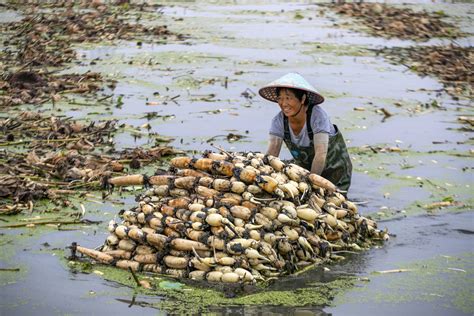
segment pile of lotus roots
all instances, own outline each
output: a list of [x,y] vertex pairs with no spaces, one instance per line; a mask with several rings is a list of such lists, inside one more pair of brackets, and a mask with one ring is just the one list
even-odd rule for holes
[[387,231],[377,230],[377,224],[372,220],[360,215],[355,204],[347,199],[331,182],[294,164],[286,164],[278,158],[258,153],[238,154],[205,152],[202,158],[180,157],[172,158],[169,173],[154,176],[134,175],[112,178],[109,183],[116,186],[131,185],[144,185],[149,188],[139,198],[138,206],[120,213],[121,223],[110,221],[108,228],[110,234],[103,245],[97,250],[77,246],[75,250],[92,258],[97,262],[135,271],[151,272],[177,277],[228,283],[251,283],[273,277],[291,274],[306,267],[344,258],[340,253],[350,253],[368,248],[389,238]]

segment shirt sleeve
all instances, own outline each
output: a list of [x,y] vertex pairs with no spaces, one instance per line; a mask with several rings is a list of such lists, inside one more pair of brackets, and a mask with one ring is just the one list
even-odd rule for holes
[[311,125],[314,134],[322,133],[326,133],[331,135],[334,133],[334,129],[329,117],[327,113],[319,106],[315,105],[312,110]]
[[279,112],[272,120],[270,129],[269,134],[272,135],[282,138],[284,138],[284,130],[283,117],[281,112]]

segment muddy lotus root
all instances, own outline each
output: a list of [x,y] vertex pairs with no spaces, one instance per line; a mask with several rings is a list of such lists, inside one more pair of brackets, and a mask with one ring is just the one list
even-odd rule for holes
[[344,258],[334,252],[343,250],[358,251],[369,248],[374,242],[382,242],[389,238],[387,231],[379,230],[375,221],[359,215],[356,204],[346,199],[333,183],[294,164],[286,164],[278,158],[258,153],[222,153],[205,152],[202,158],[178,157],[172,159],[169,174],[146,177],[139,174],[109,179],[110,185],[147,185],[148,189],[141,195],[138,205],[119,214],[123,222],[110,221],[108,228],[110,234],[99,251],[78,246],[76,250],[103,264],[115,265],[120,268],[163,274],[177,277],[228,283],[252,283],[268,278],[291,274],[308,266]]

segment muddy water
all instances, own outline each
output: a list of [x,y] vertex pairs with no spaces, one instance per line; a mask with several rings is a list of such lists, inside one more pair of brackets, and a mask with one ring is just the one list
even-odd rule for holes
[[[118,81],[113,100],[122,95],[123,105],[106,110],[93,104],[86,108],[64,104],[63,113],[77,117],[116,118],[135,126],[150,122],[153,132],[176,138],[171,145],[186,150],[212,149],[211,142],[227,149],[265,151],[270,120],[278,111],[277,107],[256,96],[259,87],[290,71],[300,72],[327,98],[323,106],[342,131],[351,151],[355,169],[350,197],[361,202],[361,212],[374,215],[395,236],[384,247],[353,256],[345,264],[329,266],[329,272],[318,269],[296,278],[287,278],[272,286],[277,289],[295,288],[314,280],[328,280],[349,274],[362,278],[353,287],[336,296],[331,307],[323,307],[315,301],[313,306],[294,307],[258,306],[211,308],[215,313],[256,314],[314,314],[363,315],[379,313],[386,315],[408,314],[469,315],[474,312],[473,257],[473,186],[472,133],[459,130],[458,115],[473,115],[468,100],[454,100],[441,90],[442,86],[435,78],[421,77],[407,70],[406,66],[390,64],[371,50],[388,46],[411,46],[413,42],[375,38],[357,31],[358,27],[315,5],[300,3],[285,4],[274,1],[270,4],[239,3],[209,4],[189,2],[171,3],[164,11],[164,20],[154,21],[152,16],[143,17],[151,23],[167,23],[172,30],[189,35],[185,42],[144,44],[139,46],[132,42],[124,42],[114,46],[77,46],[81,63],[68,71],[99,71]],[[65,266],[52,249],[62,249],[73,240],[91,248],[101,244],[105,238],[105,224],[73,231],[35,230],[3,230],[1,267],[19,266],[22,273],[1,272],[0,302],[2,314],[66,314],[107,313],[124,314],[135,312],[154,314],[162,312],[149,305],[161,301],[161,297],[137,296],[134,305],[129,307],[134,290],[104,280],[96,274],[74,274]],[[471,24],[474,7],[469,4],[416,4],[415,8],[443,10],[468,32],[473,32]],[[127,198],[124,205],[86,203],[89,218],[107,221],[119,210],[133,204],[133,200]],[[117,136],[116,143],[123,148],[148,143],[147,137],[136,138],[128,134]],[[446,198],[456,201],[456,205],[443,210],[423,207]],[[362,151],[364,144],[374,147],[397,147],[404,150],[400,153]],[[230,142],[225,138],[230,132],[244,136],[240,142]],[[462,45],[472,45],[472,36],[458,41]],[[394,115],[383,121],[382,107]],[[394,269],[406,269],[399,273],[373,273]],[[143,116],[154,111],[159,117],[148,120]]]

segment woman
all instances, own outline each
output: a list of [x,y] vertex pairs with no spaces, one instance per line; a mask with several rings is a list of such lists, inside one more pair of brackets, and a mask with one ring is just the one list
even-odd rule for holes
[[260,89],[259,94],[264,98],[273,102],[277,102],[281,110],[272,120],[269,145],[267,155],[279,156],[282,144],[284,141],[296,163],[312,172],[322,176],[334,183],[339,189],[347,191],[350,187],[352,166],[344,140],[336,125],[332,125],[327,114],[319,105],[325,100],[300,74],[290,73]]

